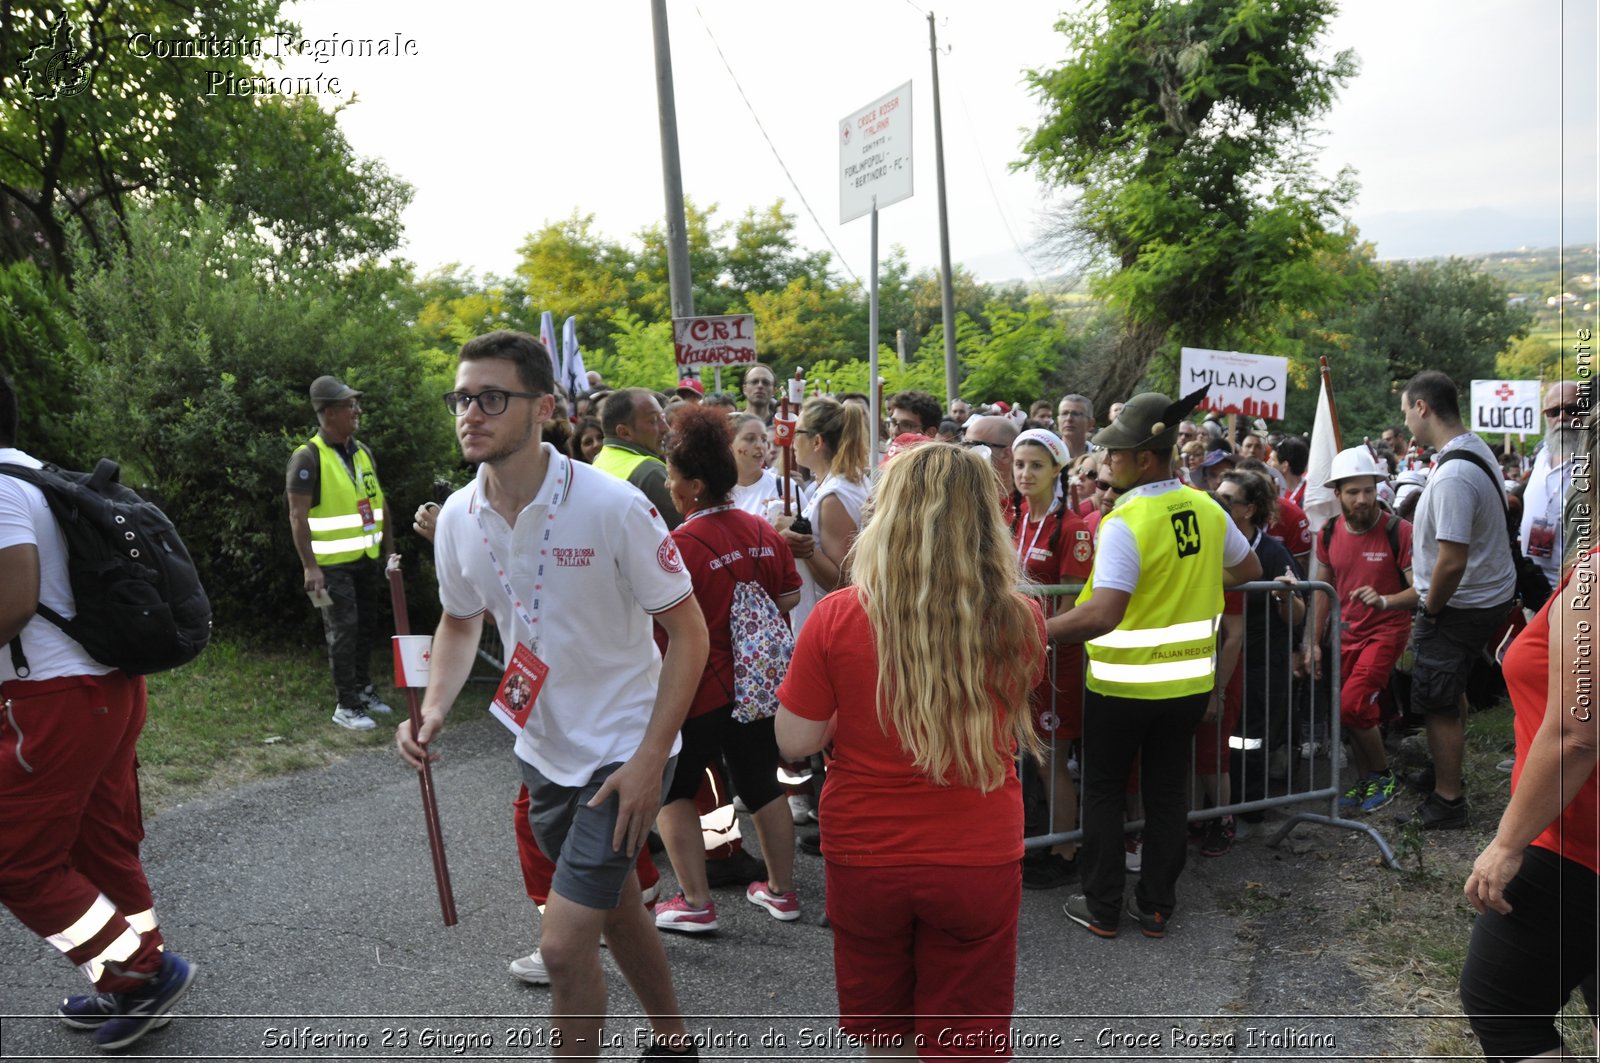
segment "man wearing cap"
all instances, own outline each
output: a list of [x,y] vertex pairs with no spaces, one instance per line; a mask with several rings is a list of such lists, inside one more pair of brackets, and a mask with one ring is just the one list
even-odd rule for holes
[[383,558],[392,552],[392,535],[384,521],[384,500],[371,450],[355,438],[361,417],[360,393],[327,374],[314,380],[309,392],[320,430],[293,454],[288,466],[286,488],[291,533],[303,570],[303,587],[321,607],[337,700],[332,720],[350,730],[369,730],[376,726],[369,713],[387,714],[392,710],[377,697],[370,677],[370,657],[378,632],[383,580]]
[[642,491],[658,511],[670,530],[676,527],[682,520],[666,487],[667,469],[661,458],[662,443],[668,427],[658,401],[653,393],[641,388],[625,388],[612,393],[602,405],[600,415],[603,434],[603,448],[595,455],[594,467],[627,481]]
[[[1411,587],[1412,525],[1398,517],[1384,512],[1377,502],[1377,486],[1385,473],[1364,444],[1336,454],[1324,486],[1335,491],[1342,511],[1318,532],[1315,545],[1317,558],[1335,588],[1341,608],[1340,674],[1341,678],[1340,716],[1344,731],[1351,739],[1357,771],[1356,783],[1339,799],[1340,811],[1376,811],[1391,802],[1397,793],[1397,781],[1389,767],[1381,733],[1379,700],[1410,635],[1410,611],[1416,606],[1416,591]],[[1319,596],[1312,596],[1305,651],[1307,667],[1320,679],[1328,613]]]
[[1138,762],[1145,810],[1141,875],[1127,911],[1147,937],[1163,937],[1176,903],[1176,884],[1186,861],[1186,784],[1193,733],[1213,701],[1216,634],[1223,607],[1223,584],[1259,579],[1262,567],[1241,532],[1218,506],[1173,476],[1177,426],[1206,394],[1204,387],[1176,402],[1156,393],[1137,394],[1092,442],[1105,449],[1100,475],[1123,493],[1100,525],[1093,571],[1074,609],[1046,621],[1052,639],[1087,644],[1088,663],[1084,712],[1083,841],[1079,856],[1084,892],[1066,902],[1066,915],[1099,937],[1115,937],[1122,916],[1125,869],[1122,836],[1125,786],[1133,765]]
[[687,402],[697,405],[701,403],[705,396],[705,386],[697,376],[691,376],[681,379],[676,390],[676,395]]

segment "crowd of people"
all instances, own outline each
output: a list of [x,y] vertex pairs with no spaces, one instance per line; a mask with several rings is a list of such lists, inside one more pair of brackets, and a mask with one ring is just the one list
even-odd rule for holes
[[[842,1025],[873,1056],[923,1056],[936,1023],[940,1055],[1007,1057],[1022,889],[1076,888],[1061,905],[1066,919],[1105,940],[1129,923],[1150,939],[1169,934],[1191,845],[1208,858],[1229,853],[1240,817],[1260,816],[1284,760],[1330,756],[1314,700],[1319,681],[1338,669],[1340,729],[1350,744],[1337,810],[1355,818],[1389,807],[1409,781],[1421,799],[1400,818],[1424,830],[1457,830],[1472,821],[1463,775],[1468,683],[1502,663],[1518,732],[1512,803],[1465,889],[1478,910],[1461,997],[1490,1058],[1526,1058],[1560,1046],[1551,1017],[1580,985],[1594,1010],[1599,833],[1590,657],[1594,490],[1588,390],[1560,381],[1546,393],[1547,439],[1528,463],[1506,463],[1463,425],[1455,382],[1433,371],[1407,381],[1398,398],[1404,423],[1338,454],[1318,485],[1336,493],[1339,514],[1313,528],[1304,510],[1310,451],[1306,438],[1198,413],[1205,392],[978,405],[907,391],[886,397],[877,453],[867,395],[811,395],[783,417],[771,368],[750,366],[738,402],[687,379],[670,395],[632,387],[563,394],[544,347],[524,333],[493,332],[464,345],[446,405],[472,482],[416,509],[413,528],[433,543],[442,609],[419,719],[399,722],[396,749],[415,768],[430,761],[490,623],[532,710],[510,738],[521,786],[513,804],[519,861],[537,910],[537,949],[510,964],[517,978],[550,985],[553,1027],[571,1055],[598,1043],[607,1000],[598,948],[608,945],[655,1032],[644,1058],[696,1058],[658,932],[707,933],[718,927],[704,817],[731,799],[751,814],[762,856],[737,865],[746,901],[787,924],[813,903],[795,887],[796,825],[817,823]],[[0,900],[90,974],[94,991],[62,1002],[62,1020],[123,1048],[163,1021],[194,971],[164,944],[140,867],[136,797],[118,820],[0,833]],[[352,650],[371,621],[372,573],[392,541],[374,456],[357,438],[361,394],[326,376],[309,390],[320,430],[288,464],[287,504],[306,591],[324,613],[338,726],[369,730],[383,706]],[[0,636],[42,647],[31,671],[5,670],[0,793],[35,800],[16,716],[97,697],[117,705],[117,735],[42,733],[45,743],[78,743],[107,766],[81,785],[127,805],[144,686],[54,644],[33,610],[64,585],[49,514],[25,485],[0,477],[0,565],[7,576]],[[1425,730],[1431,765],[1405,781],[1391,767],[1386,740],[1411,719]],[[663,899],[645,841],[657,833],[678,887]],[[1334,586],[1340,635],[1333,657],[1332,610],[1300,586],[1309,576]],[[17,402],[4,382],[0,447],[16,447]],[[116,859],[87,860],[82,834]]]

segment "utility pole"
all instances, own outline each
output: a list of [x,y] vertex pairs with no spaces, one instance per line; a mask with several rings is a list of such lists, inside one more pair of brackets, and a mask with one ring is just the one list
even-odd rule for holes
[[666,7],[665,0],[652,0],[651,6],[654,41],[658,105],[667,226],[669,285],[672,317],[677,318],[694,316],[690,264],[675,112],[675,100]]
[[942,316],[945,350],[946,406],[959,394],[959,387],[949,233],[945,178],[944,156],[942,144],[942,125],[935,24],[935,15],[930,10],[928,17],[932,63],[932,85],[936,166],[936,186],[940,237]]

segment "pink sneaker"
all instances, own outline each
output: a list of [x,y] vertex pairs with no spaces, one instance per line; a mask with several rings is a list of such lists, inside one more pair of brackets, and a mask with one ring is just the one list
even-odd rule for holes
[[750,903],[764,908],[772,917],[781,921],[794,921],[800,917],[800,908],[797,891],[793,890],[782,893],[778,893],[772,890],[767,881],[751,882],[747,888],[746,898]]
[[658,902],[655,908],[655,921],[658,929],[686,933],[708,933],[718,928],[714,901],[709,901],[705,907],[699,908],[689,904],[683,894],[679,894],[666,902]]

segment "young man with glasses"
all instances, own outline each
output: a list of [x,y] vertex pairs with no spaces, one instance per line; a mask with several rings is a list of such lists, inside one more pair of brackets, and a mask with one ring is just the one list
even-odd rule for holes
[[384,499],[370,447],[354,438],[360,423],[362,394],[328,374],[313,381],[308,394],[319,423],[318,433],[294,452],[288,465],[286,490],[291,532],[303,573],[303,588],[320,607],[337,699],[332,721],[349,730],[368,731],[376,726],[369,713],[388,714],[392,709],[377,697],[370,675],[370,657],[379,633],[379,618],[384,595],[383,559],[393,552],[393,537],[385,522]]
[[761,417],[766,424],[770,426],[776,413],[776,404],[774,400],[775,378],[773,370],[766,366],[758,363],[753,365],[746,371],[742,383],[742,391],[746,401],[745,412]]
[[886,401],[891,429],[890,436],[891,440],[903,434],[914,434],[931,438],[936,435],[941,421],[941,412],[939,403],[933,396],[923,391],[912,390],[894,394]]
[[[541,956],[550,976],[556,1055],[597,1058],[607,994],[598,952],[602,934],[655,1032],[645,1058],[698,1058],[684,1026],[659,935],[643,903],[634,864],[672,777],[679,731],[707,660],[708,634],[680,555],[659,514],[642,494],[616,478],[567,457],[542,440],[541,427],[552,415],[554,385],[548,356],[536,339],[523,333],[500,331],[470,340],[461,350],[454,389],[444,400],[454,416],[463,459],[479,466],[475,480],[451,496],[437,514],[435,552],[443,614],[433,640],[430,680],[415,735],[408,719],[396,731],[399,755],[416,768],[439,755],[429,748],[472,669],[485,612],[491,613],[504,640],[507,672],[528,670],[545,677],[513,745],[516,763],[530,795],[528,821],[541,851],[554,856],[556,868],[541,925]],[[664,657],[652,639],[652,621],[669,639]]]

